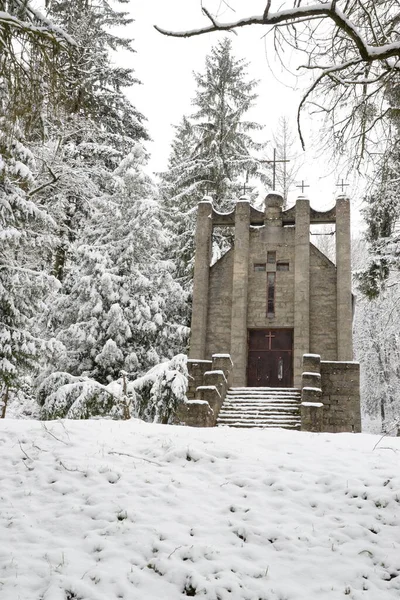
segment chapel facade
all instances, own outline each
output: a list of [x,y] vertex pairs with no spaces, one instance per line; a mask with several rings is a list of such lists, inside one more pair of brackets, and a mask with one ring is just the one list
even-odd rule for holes
[[[345,195],[339,196],[333,209],[322,212],[312,209],[307,198],[300,196],[292,208],[283,211],[283,198],[275,192],[266,196],[264,211],[257,210],[245,197],[238,200],[232,212],[223,214],[214,209],[212,199],[207,198],[198,204],[192,317],[189,362],[198,364],[229,355],[232,363],[229,385],[235,388],[307,388],[311,391],[322,387],[309,376],[308,387],[304,384],[305,357],[319,357],[320,365],[331,364],[330,368],[339,371],[346,366],[351,371],[352,390],[336,390],[336,396],[341,393],[347,408],[340,407],[342,426],[333,430],[360,430],[358,365],[353,364],[350,213],[350,201]],[[314,224],[336,224],[336,265],[310,242],[310,227]],[[234,243],[230,250],[211,267],[212,234],[215,227],[226,227],[233,229]],[[352,395],[347,404],[344,400],[346,393]],[[325,422],[330,419],[325,407]],[[330,427],[321,425],[326,431]]]

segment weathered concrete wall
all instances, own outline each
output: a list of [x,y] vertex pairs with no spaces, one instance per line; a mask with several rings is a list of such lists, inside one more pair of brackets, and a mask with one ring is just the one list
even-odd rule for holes
[[231,341],[230,336],[231,321],[232,299],[233,257],[233,251],[229,250],[220,260],[211,267],[210,272],[208,300],[209,304],[206,343],[206,358],[210,357],[216,353],[230,353],[230,345]]
[[310,309],[311,313],[310,326],[310,352],[320,354],[322,360],[337,360],[337,330],[336,323],[337,319],[336,282],[336,269],[334,264],[321,252],[316,247],[311,244],[310,267]]
[[[248,328],[292,328],[294,324],[294,228],[279,228],[279,240],[273,241],[266,227],[252,228],[250,237],[249,268],[248,311]],[[275,316],[267,319],[267,275],[268,271],[276,272]],[[276,271],[276,264],[266,264],[267,271],[258,271],[254,271],[254,264],[266,262],[268,251],[276,251],[277,262],[289,262],[289,271]]]
[[216,354],[212,356],[212,361],[188,359],[189,388],[187,392],[187,401],[180,405],[175,416],[175,420],[176,424],[200,427],[214,427],[217,421],[218,415],[225,397],[233,375],[233,364],[229,354]]
[[329,362],[321,361],[321,380],[322,394],[321,401],[324,405],[323,431],[330,432],[361,432],[360,398],[359,363],[351,362]]

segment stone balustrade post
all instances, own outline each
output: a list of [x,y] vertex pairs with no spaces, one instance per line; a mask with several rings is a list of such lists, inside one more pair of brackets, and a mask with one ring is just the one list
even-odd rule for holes
[[233,363],[229,354],[213,354],[212,357],[212,371],[218,371],[222,370],[225,376],[227,383],[228,388],[232,386]]
[[319,432],[323,431],[324,423],[324,405],[322,401],[321,368],[321,359],[319,355],[313,354],[304,354],[303,359],[301,390],[301,430],[306,431]]

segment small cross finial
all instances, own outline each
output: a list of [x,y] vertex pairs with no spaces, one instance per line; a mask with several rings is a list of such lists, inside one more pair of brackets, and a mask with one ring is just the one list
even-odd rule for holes
[[301,188],[302,193],[304,194],[304,191],[306,187],[310,187],[310,185],[305,184],[304,180],[302,180],[300,185],[295,186],[298,188]]
[[205,186],[205,195],[208,196],[209,196],[210,188],[210,186],[214,186],[216,185],[215,182],[209,180],[204,182]]
[[342,178],[341,183],[336,184],[336,187],[341,187],[341,191],[344,192],[344,187],[350,186],[348,185],[350,184],[344,183],[344,181]]
[[243,195],[246,195],[246,185],[248,182],[249,174],[248,170],[246,173],[246,177],[244,182],[243,185]]

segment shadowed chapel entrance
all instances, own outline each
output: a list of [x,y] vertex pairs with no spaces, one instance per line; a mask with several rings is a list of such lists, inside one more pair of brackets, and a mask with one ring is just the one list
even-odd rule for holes
[[293,336],[293,329],[258,329],[248,331],[248,361],[247,378],[249,387],[291,387],[293,384],[293,362],[292,358]]

